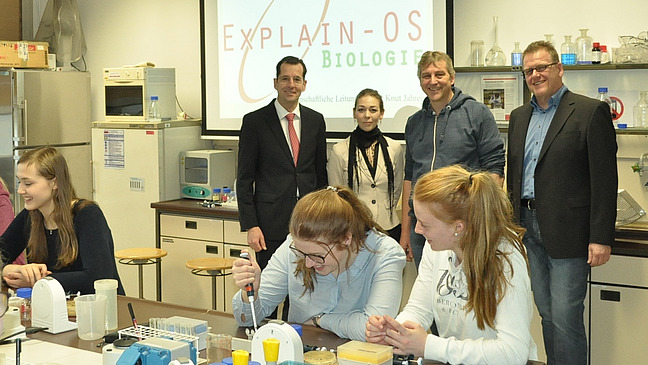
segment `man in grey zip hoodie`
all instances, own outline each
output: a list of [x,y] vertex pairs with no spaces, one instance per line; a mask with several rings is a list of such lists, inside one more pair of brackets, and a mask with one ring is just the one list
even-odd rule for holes
[[446,53],[435,51],[428,51],[423,54],[418,65],[418,72],[421,88],[427,95],[421,109],[408,118],[405,131],[406,149],[406,158],[403,197],[402,230],[400,243],[407,255],[408,261],[414,259],[417,269],[420,261],[426,238],[414,232],[417,221],[412,208],[411,193],[417,180],[423,175],[431,170],[455,164],[460,164],[471,169],[489,171],[498,183],[503,184],[505,157],[504,143],[492,114],[487,106],[453,86],[455,77],[452,61]]

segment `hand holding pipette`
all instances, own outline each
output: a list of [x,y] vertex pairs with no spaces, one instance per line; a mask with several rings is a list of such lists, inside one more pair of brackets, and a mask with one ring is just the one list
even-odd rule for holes
[[[243,298],[244,302],[246,296],[251,306],[252,316],[255,332],[257,328],[256,316],[254,303],[255,299],[254,286],[254,282],[259,282],[260,278],[260,269],[254,257],[250,257],[250,254],[245,250],[243,250],[240,255],[240,259],[235,261],[232,269],[233,279],[238,287],[245,290],[246,294]],[[251,278],[253,282],[249,282]]]

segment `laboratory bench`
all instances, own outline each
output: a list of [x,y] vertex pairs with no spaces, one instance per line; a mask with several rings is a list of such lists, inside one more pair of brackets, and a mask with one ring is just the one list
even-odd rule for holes
[[[131,303],[138,323],[143,324],[147,323],[150,318],[162,318],[174,316],[180,316],[207,321],[212,333],[219,333],[228,334],[237,338],[247,338],[244,327],[239,327],[236,321],[232,315],[217,311],[192,308],[125,296],[118,296],[117,300],[118,314],[118,328],[122,329],[132,326],[132,322],[127,305]],[[30,338],[89,351],[102,353],[102,340],[87,341],[79,339],[76,330],[72,330],[54,335],[42,332],[27,336]],[[304,345],[323,347],[334,349],[350,340],[339,337],[330,331],[309,325],[302,325],[303,332],[302,341]],[[440,362],[424,360],[423,364],[442,364]],[[527,365],[542,365],[542,362],[528,361]],[[205,353],[201,350],[201,357],[205,358]]]
[[[200,309],[125,296],[118,296],[117,300],[118,314],[118,329],[132,327],[132,322],[127,305],[131,302],[138,324],[146,324],[150,318],[163,318],[175,316],[179,316],[207,321],[212,333],[223,333],[239,338],[247,338],[244,327],[239,327],[236,321],[232,315],[213,310]],[[76,329],[54,335],[44,332],[28,335],[30,338],[89,351],[102,353],[102,340],[87,341],[79,339]],[[302,340],[304,344],[334,348],[348,341],[337,336],[331,332],[313,326],[303,325],[303,333]]]

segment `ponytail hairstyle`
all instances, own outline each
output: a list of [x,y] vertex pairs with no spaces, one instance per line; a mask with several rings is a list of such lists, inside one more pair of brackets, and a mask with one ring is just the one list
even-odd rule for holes
[[[63,156],[53,147],[45,146],[28,151],[20,157],[18,164],[23,164],[27,166],[34,165],[38,173],[48,180],[55,180],[57,188],[53,190],[54,209],[51,216],[58,227],[59,236],[58,240],[59,246],[59,254],[56,266],[58,268],[71,265],[76,259],[78,254],[78,243],[74,227],[72,206],[78,199],[74,188],[71,182],[68,166]],[[31,210],[29,216],[31,221],[30,236],[27,246],[27,256],[28,262],[45,263],[48,255],[44,226],[44,218],[40,210]]]
[[[339,250],[346,250],[352,253],[356,253],[364,249],[368,249],[365,242],[367,232],[374,229],[385,234],[383,229],[375,222],[369,209],[355,194],[352,190],[347,187],[338,186],[330,187],[309,193],[298,201],[293,211],[289,226],[290,234],[302,240],[315,242],[328,250],[335,248]],[[303,275],[304,293],[313,291],[316,280],[316,273],[314,269],[306,267],[305,258],[298,258],[295,276]],[[349,245],[343,244],[350,232],[352,237]],[[345,268],[349,268],[351,264],[349,255],[345,263]]]
[[509,199],[504,191],[487,172],[469,172],[458,164],[432,171],[420,178],[415,185],[413,199],[427,209],[438,219],[449,224],[460,220],[466,223],[464,233],[460,236],[458,244],[463,253],[463,266],[468,285],[468,298],[464,309],[468,312],[473,311],[476,319],[478,328],[484,330],[486,325],[493,328],[498,304],[505,295],[508,282],[506,273],[510,268],[510,275],[513,276],[513,267],[507,253],[500,250],[500,244],[506,242],[511,245],[527,259],[526,252],[523,246],[522,239],[525,229],[513,223],[513,211]]

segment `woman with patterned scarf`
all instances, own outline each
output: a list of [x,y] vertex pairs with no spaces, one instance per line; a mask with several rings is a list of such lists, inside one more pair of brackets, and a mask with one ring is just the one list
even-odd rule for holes
[[327,165],[329,185],[346,185],[353,189],[358,196],[371,210],[374,220],[398,242],[400,238],[400,214],[395,211],[401,196],[404,172],[404,151],[400,143],[383,135],[378,126],[384,114],[384,104],[381,96],[375,89],[364,89],[357,95],[353,112],[357,127],[349,137],[333,146]]

